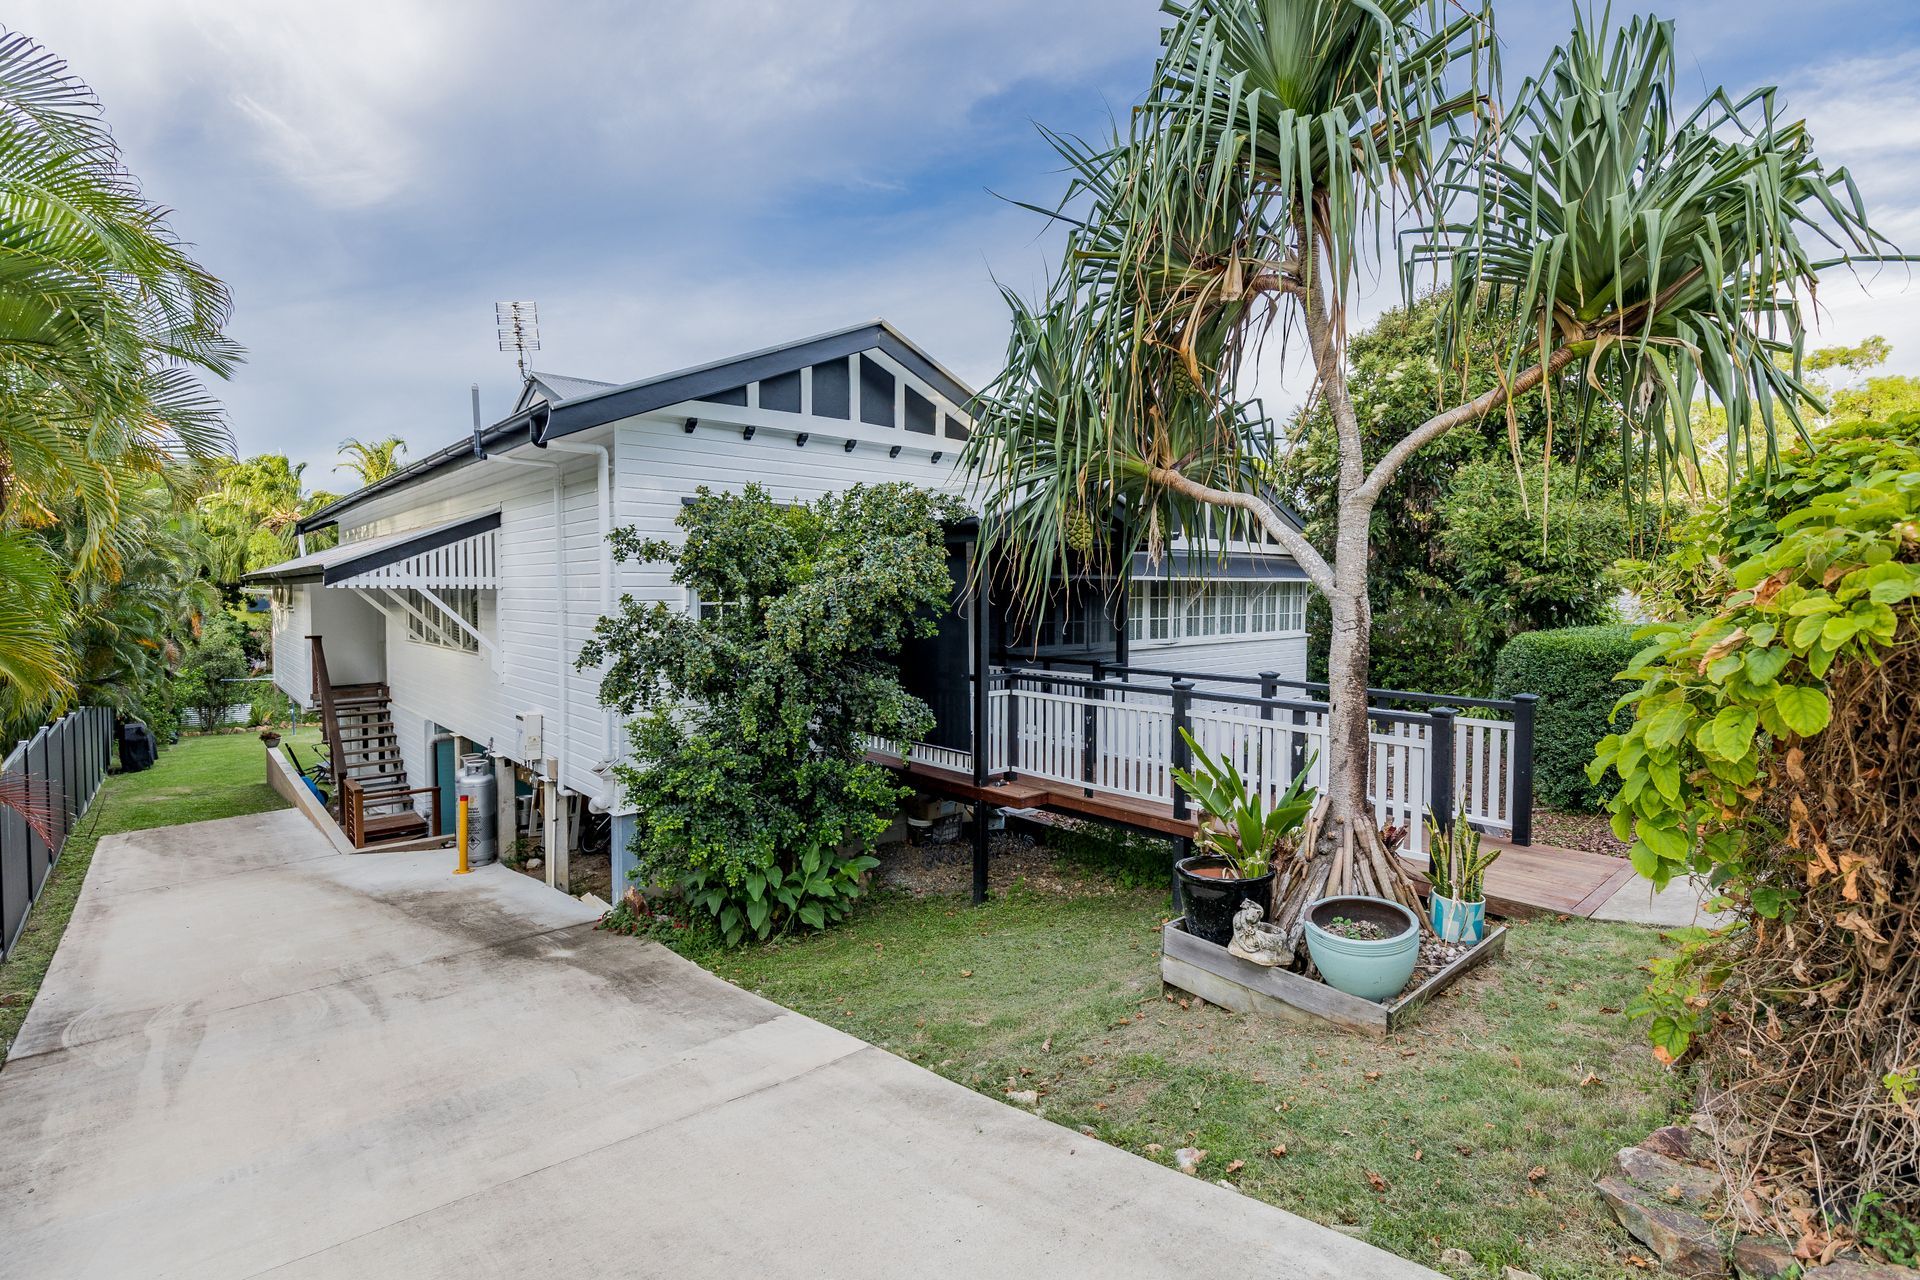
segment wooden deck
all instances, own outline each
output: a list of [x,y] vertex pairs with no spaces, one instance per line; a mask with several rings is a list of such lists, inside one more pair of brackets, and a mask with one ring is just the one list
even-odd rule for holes
[[[1504,852],[1485,875],[1489,911],[1507,917],[1550,915],[1590,916],[1635,874],[1626,859],[1537,843],[1522,847],[1488,836],[1483,842]],[[969,775],[919,763],[900,766],[890,758],[875,756],[877,762],[889,764],[906,782],[923,790],[968,802],[981,801],[999,807],[1040,809],[1178,837],[1194,834],[1195,819],[1175,819],[1169,806],[1112,795],[1028,779],[977,787]],[[1415,878],[1424,885],[1423,860],[1406,859]]]

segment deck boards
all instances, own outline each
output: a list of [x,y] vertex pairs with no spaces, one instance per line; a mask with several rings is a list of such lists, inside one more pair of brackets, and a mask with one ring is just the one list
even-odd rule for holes
[[[1509,918],[1556,914],[1590,917],[1633,873],[1631,864],[1622,858],[1542,844],[1521,847],[1490,836],[1483,843],[1502,850],[1502,855],[1485,874],[1489,911]],[[977,788],[969,775],[916,762],[901,768],[892,758],[875,756],[917,787],[965,801],[981,800],[1002,808],[1037,808],[1114,823],[1173,836],[1192,835],[1196,822],[1173,818],[1170,806],[1097,791],[1089,796],[1081,789],[1043,780],[1023,779]],[[1424,885],[1420,862],[1408,859],[1409,871]]]

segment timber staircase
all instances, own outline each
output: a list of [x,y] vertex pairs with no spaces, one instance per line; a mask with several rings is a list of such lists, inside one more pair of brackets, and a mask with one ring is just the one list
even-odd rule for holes
[[[436,835],[440,827],[439,788],[409,788],[391,708],[390,689],[385,683],[333,684],[329,678],[321,637],[310,636],[314,693],[322,712],[322,729],[335,791],[331,806],[344,831],[358,848]],[[432,817],[423,816],[413,807],[415,796],[430,796]]]

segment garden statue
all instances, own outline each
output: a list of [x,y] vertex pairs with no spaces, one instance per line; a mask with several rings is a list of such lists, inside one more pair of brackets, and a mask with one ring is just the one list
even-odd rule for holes
[[1260,965],[1271,967],[1285,964],[1289,954],[1284,931],[1277,926],[1263,922],[1264,908],[1250,900],[1243,900],[1242,906],[1233,918],[1233,936],[1228,948],[1231,954]]

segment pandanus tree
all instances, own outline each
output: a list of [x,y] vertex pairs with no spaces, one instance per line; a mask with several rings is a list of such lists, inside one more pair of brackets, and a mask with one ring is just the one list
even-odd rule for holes
[[[982,398],[968,457],[985,497],[987,537],[1009,562],[1027,600],[1038,601],[1071,558],[1127,565],[1136,551],[1161,552],[1174,529],[1201,541],[1264,536],[1296,558],[1331,610],[1326,821],[1317,857],[1330,862],[1340,839],[1375,839],[1368,802],[1369,523],[1384,489],[1418,451],[1529,396],[1543,397],[1559,432],[1624,430],[1643,480],[1692,456],[1703,403],[1723,406],[1728,458],[1766,466],[1782,433],[1801,430],[1803,325],[1821,271],[1889,256],[1846,172],[1821,165],[1805,124],[1781,116],[1772,90],[1676,102],[1672,24],[1642,19],[1611,29],[1576,8],[1571,36],[1508,98],[1499,85],[1491,10],[1415,0],[1202,0],[1174,5],[1150,88],[1125,129],[1100,146],[1049,133],[1071,176],[1060,204],[1037,210],[1067,225],[1064,262],[1037,303],[1007,292],[1013,326],[1004,373]],[[1442,358],[1429,412],[1369,457],[1348,391],[1344,345],[1361,287],[1373,276],[1443,292],[1434,337]],[[1277,437],[1258,396],[1264,345],[1277,338],[1278,354],[1303,341],[1315,396],[1332,416],[1339,446],[1334,534],[1317,545],[1295,529],[1270,488]],[[1461,391],[1461,353],[1485,351],[1488,333],[1508,335],[1493,353],[1495,384],[1475,396]],[[1088,536],[1116,513],[1121,534],[1110,541]]]

